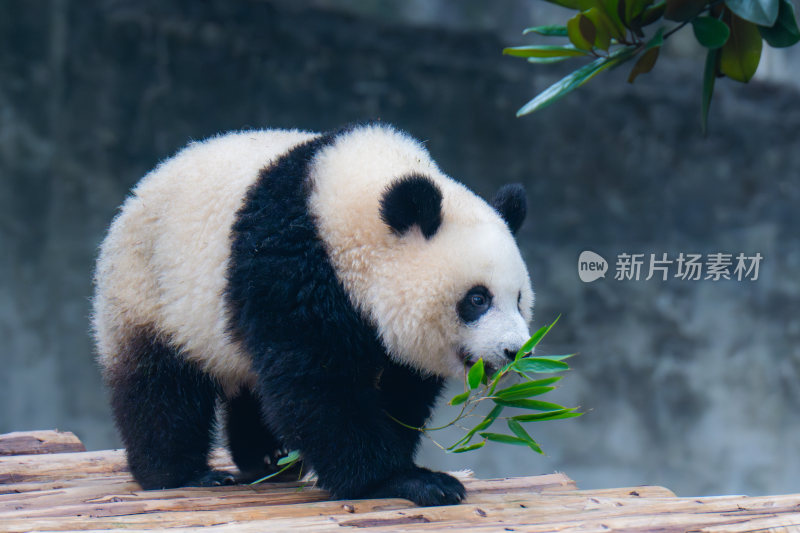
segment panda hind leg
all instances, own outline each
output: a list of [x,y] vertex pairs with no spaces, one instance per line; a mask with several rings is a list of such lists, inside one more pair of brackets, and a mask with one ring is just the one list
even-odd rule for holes
[[207,463],[214,432],[215,406],[219,388],[214,380],[180,355],[177,350],[151,328],[139,328],[129,338],[129,342],[118,355],[117,361],[105,375],[111,390],[111,400],[114,417],[125,445],[129,468],[137,482],[146,490],[190,486],[212,486],[235,483],[231,473],[211,469]]
[[[235,395],[228,397],[224,403],[225,428],[232,457],[240,473],[238,482],[251,482],[268,475],[274,474],[284,467],[277,465],[277,461],[288,453],[280,441],[265,423],[262,415],[260,398],[252,391],[246,387],[239,390]],[[271,480],[282,480],[297,479],[301,465],[297,464]]]

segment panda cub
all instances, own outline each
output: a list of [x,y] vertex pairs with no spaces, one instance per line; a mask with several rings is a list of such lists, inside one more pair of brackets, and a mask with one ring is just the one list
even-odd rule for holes
[[458,504],[465,496],[464,486],[451,476],[414,465],[420,433],[403,427],[387,415],[414,427],[424,425],[447,376],[463,376],[465,367],[482,357],[489,368],[501,367],[528,338],[533,296],[529,276],[513,236],[526,215],[526,201],[521,185],[503,186],[489,205],[457,181],[443,174],[419,142],[385,124],[364,124],[325,134],[279,130],[236,132],[191,144],[144,177],[127,198],[101,246],[96,269],[93,326],[114,415],[134,478],[145,489],[233,483],[231,474],[211,469],[208,462],[218,400],[232,457],[243,481],[270,473],[282,450],[297,449],[333,498],[401,497],[422,505]]

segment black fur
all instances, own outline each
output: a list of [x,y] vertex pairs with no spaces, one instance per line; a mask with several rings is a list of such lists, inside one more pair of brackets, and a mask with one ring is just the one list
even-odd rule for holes
[[435,234],[441,223],[442,217],[442,193],[430,178],[417,175],[411,175],[400,179],[391,184],[384,193],[380,203],[380,215],[383,221],[398,235],[402,235],[413,226],[417,225],[426,239],[430,239]]
[[[458,303],[456,308],[459,318],[466,323],[471,323],[476,321],[484,314],[488,311],[492,303],[492,295],[488,289],[482,285],[478,285],[471,288]],[[476,303],[475,298],[478,297],[483,300],[483,304]]]
[[[240,472],[239,481],[244,482],[251,482],[280,470],[282,467],[277,465],[277,460],[284,456],[287,452],[263,421],[260,398],[247,388],[243,388],[234,396],[225,400],[224,405],[225,427],[229,446],[233,460]],[[292,468],[281,475],[281,479],[290,478],[300,468]]]
[[[274,436],[288,449],[297,449],[317,473],[320,485],[335,498],[360,498],[374,496],[398,496],[426,505],[457,503],[465,496],[463,486],[449,475],[432,473],[414,465],[413,459],[420,434],[391,420],[386,412],[410,425],[424,424],[443,384],[439,378],[423,378],[416,372],[390,361],[373,328],[355,310],[334,271],[306,204],[309,195],[308,164],[314,153],[334,140],[329,134],[295,148],[264,171],[249,192],[232,231],[233,246],[229,265],[227,299],[231,314],[231,330],[253,356],[265,422]],[[426,209],[423,233],[431,231],[430,216]]]
[[129,343],[118,356],[118,362],[107,375],[112,393],[112,407],[116,422],[126,447],[128,463],[132,474],[144,489],[154,489],[184,486],[205,486],[233,483],[233,477],[228,473],[211,470],[207,461],[212,438],[215,401],[218,390],[216,383],[192,364],[185,361],[170,343],[151,328],[144,327],[131,336]]
[[527,212],[527,201],[525,191],[521,184],[508,184],[501,187],[497,192],[492,202],[492,205],[504,219],[512,234],[516,234],[525,219]]

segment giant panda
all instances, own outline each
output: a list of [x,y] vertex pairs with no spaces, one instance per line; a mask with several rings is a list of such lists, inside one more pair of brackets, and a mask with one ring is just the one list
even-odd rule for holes
[[464,486],[451,476],[414,465],[414,457],[421,433],[401,426],[388,415],[410,426],[424,426],[446,377],[462,375],[480,357],[491,369],[505,364],[528,338],[533,296],[528,273],[513,236],[526,216],[526,199],[521,185],[501,187],[491,205],[441,172],[421,143],[388,125],[368,122],[325,134],[282,130],[243,131],[194,142],[141,179],[123,205],[101,246],[96,268],[93,324],[99,357],[132,476],[145,489],[233,483],[231,474],[209,468],[208,457],[215,430],[215,414],[221,411],[230,452],[243,480],[274,471],[273,461],[285,449],[297,449],[333,498],[401,497],[422,505],[458,504],[465,496]]

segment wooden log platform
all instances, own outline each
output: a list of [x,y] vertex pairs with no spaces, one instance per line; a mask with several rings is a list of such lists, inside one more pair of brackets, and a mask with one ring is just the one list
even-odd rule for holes
[[[426,532],[445,530],[474,533],[516,531],[520,532],[699,531],[715,532],[778,531],[800,531],[800,494],[762,497],[728,496],[680,498],[664,487],[644,486],[582,491],[564,474],[485,480],[463,478],[469,496],[462,505],[422,508],[401,499],[330,501],[325,492],[306,483],[265,483],[255,486],[243,486],[142,491],[129,475],[122,450],[87,452],[73,434],[54,431],[0,434],[0,531],[12,533],[34,531],[103,531],[120,530],[143,532],[166,530],[178,532],[313,532],[338,531]],[[213,461],[216,467],[233,468],[226,453],[216,452]]]

